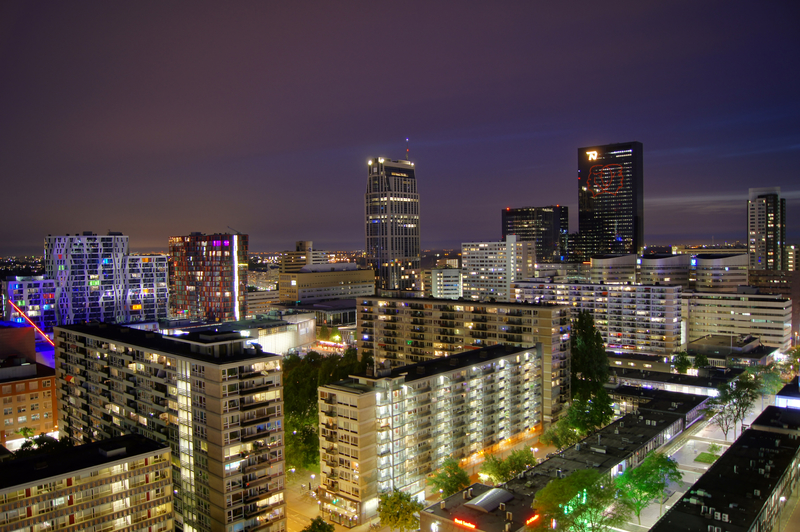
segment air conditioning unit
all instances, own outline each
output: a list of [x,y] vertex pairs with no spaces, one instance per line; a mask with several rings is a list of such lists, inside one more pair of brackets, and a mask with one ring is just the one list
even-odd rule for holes
[[499,504],[499,508],[501,511],[505,511],[506,507],[505,503],[501,503]]

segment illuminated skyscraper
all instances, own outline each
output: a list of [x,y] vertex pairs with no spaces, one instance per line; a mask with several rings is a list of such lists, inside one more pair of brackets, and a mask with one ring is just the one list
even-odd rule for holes
[[780,197],[780,186],[769,188],[749,188],[748,211],[748,250],[751,270],[787,270],[785,247],[785,199]]
[[567,242],[569,230],[568,223],[568,207],[556,205],[557,206],[538,207],[508,208],[502,211],[502,236],[504,240],[507,235],[516,235],[518,242],[534,241],[537,262],[560,262],[566,259]]
[[207,235],[200,233],[192,233],[188,236],[169,237],[170,268],[170,309],[173,316],[195,320],[226,321],[243,319],[246,314],[246,293],[248,262],[248,235],[236,234],[219,234]]
[[368,179],[365,197],[365,220],[366,256],[376,275],[376,291],[385,290],[407,290],[412,288],[413,279],[410,270],[420,270],[420,212],[414,163],[406,160],[391,160],[379,157],[368,161]]
[[617,144],[579,148],[578,153],[579,214],[579,231],[584,261],[594,254],[617,253],[642,253],[643,247],[643,147],[639,141]]

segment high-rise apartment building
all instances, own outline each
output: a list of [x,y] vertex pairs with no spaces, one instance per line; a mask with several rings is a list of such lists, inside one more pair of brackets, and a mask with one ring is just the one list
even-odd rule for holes
[[630,284],[601,284],[556,282],[552,279],[544,278],[514,283],[514,291],[518,301],[533,303],[555,303],[569,306],[575,311],[586,311],[592,314],[595,325],[608,349],[613,351],[668,355],[678,350],[682,343],[681,330],[681,286],[650,286]]
[[640,141],[616,144],[578,148],[579,233],[585,261],[594,254],[619,253],[641,253],[644,245],[643,232],[643,147]]
[[171,532],[174,528],[173,519],[172,464],[169,447],[138,435],[125,435],[102,442],[87,444],[47,453],[9,460],[0,464],[0,529],[33,532],[43,532],[56,530],[87,531]]
[[514,281],[534,277],[536,258],[533,241],[522,242],[514,235],[508,235],[503,242],[476,242],[462,243],[462,272],[463,296],[474,301],[512,301],[511,285]]
[[187,236],[170,237],[169,242],[170,268],[170,308],[172,316],[191,319],[217,322],[243,319],[246,314],[246,293],[248,266],[248,235],[240,234],[216,234],[210,235],[194,232]]
[[414,163],[406,160],[392,160],[379,157],[368,161],[368,175],[365,199],[365,249],[367,260],[376,273],[376,291],[387,290],[409,290],[413,288],[414,278],[407,270],[420,270],[420,209]]
[[[167,316],[168,300],[167,273],[167,258],[163,255],[133,255],[128,253],[128,236],[113,232],[98,236],[90,231],[81,234],[61,236],[47,236],[45,240],[45,277],[40,280],[8,281],[9,293],[19,290],[27,293],[27,298],[39,301],[24,309],[38,327],[50,332],[54,324],[70,324],[90,321],[117,322],[154,321]],[[51,310],[55,310],[55,323],[48,320]],[[55,297],[50,302],[50,296],[53,285],[52,280],[55,286]],[[36,289],[42,290],[40,294],[31,293]]]
[[281,532],[285,530],[282,374],[279,356],[244,348],[246,340],[239,332],[202,332],[173,337],[111,324],[98,323],[55,327],[55,354],[59,409],[59,426],[63,435],[78,444],[108,439],[125,434],[139,434],[172,447],[174,504],[176,529],[208,532],[242,530]]
[[550,304],[538,305],[523,303],[486,303],[418,298],[386,298],[375,297],[358,299],[357,335],[360,356],[371,355],[379,362],[389,361],[393,367],[441,357],[447,357],[465,350],[500,344],[506,344],[522,348],[541,348],[543,371],[543,414],[546,422],[558,419],[570,397],[569,353],[570,307]]
[[750,270],[781,270],[786,269],[785,245],[786,233],[785,217],[786,213],[785,199],[780,197],[780,187],[750,188],[747,207],[748,241],[748,248],[750,259]]
[[458,299],[463,296],[462,277],[462,270],[456,267],[436,267],[422,272],[424,296],[439,299]]
[[321,511],[326,518],[349,527],[365,523],[376,514],[380,492],[397,489],[416,497],[424,496],[427,476],[437,470],[448,457],[462,458],[542,426],[544,393],[541,385],[546,369],[540,348],[525,349],[499,345],[461,353],[392,370],[378,371],[378,375],[358,375],[351,379],[319,387],[321,489],[320,493]]
[[534,241],[536,258],[538,262],[552,263],[566,260],[569,229],[568,207],[556,205],[543,207],[508,208],[502,211],[502,236],[504,240],[509,235],[515,235],[519,241]]

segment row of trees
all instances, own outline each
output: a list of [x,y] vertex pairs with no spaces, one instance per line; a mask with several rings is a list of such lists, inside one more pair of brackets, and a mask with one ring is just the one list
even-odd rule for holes
[[731,382],[718,386],[719,394],[708,401],[704,413],[708,419],[719,427],[727,440],[729,432],[733,431],[733,438],[736,439],[736,426],[741,424],[761,394],[762,382],[759,376],[746,372]]
[[349,349],[342,355],[333,354],[324,356],[312,351],[303,357],[293,354],[287,355],[283,361],[284,411],[286,442],[285,440],[285,455],[287,467],[308,468],[319,464],[318,405],[318,387],[347,378],[348,374],[363,373],[372,362],[371,357],[366,357],[359,362],[356,349]]

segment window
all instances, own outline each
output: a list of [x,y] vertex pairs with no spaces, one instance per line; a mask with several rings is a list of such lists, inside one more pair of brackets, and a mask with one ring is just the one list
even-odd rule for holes
[[29,405],[31,406],[31,411],[34,411],[39,410],[39,404],[37,403]]
[[39,394],[37,393],[31,393],[29,397],[30,400],[38,400],[39,396]]
[[51,396],[51,391],[48,390],[43,392],[43,397],[46,398],[50,398]]
[[36,414],[32,414],[31,419],[31,421],[38,421],[40,418],[40,416],[37,412]]
[[3,404],[12,404],[13,402],[13,397],[4,397],[3,400]]
[[4,420],[4,422],[5,426],[9,426],[13,425],[14,421],[13,418],[8,418]]
[[22,406],[17,408],[17,413],[25,413],[26,411],[26,407],[24,406]]
[[51,380],[47,379],[49,380],[43,380],[42,383],[43,388],[47,388],[51,387]]
[[27,416],[19,416],[17,420],[17,421],[19,424],[26,423],[27,421]]
[[52,417],[52,413],[50,412],[44,412],[43,417],[44,419],[48,419]]
[[7,385],[2,387],[2,393],[5,394],[11,394],[12,392],[12,387],[9,385]]
[[13,408],[4,408],[4,416],[13,415]]
[[33,390],[38,389],[38,381],[32,381],[28,383],[29,385],[29,389]]
[[16,392],[24,392],[25,390],[25,383],[18,383],[20,384],[16,384]]

